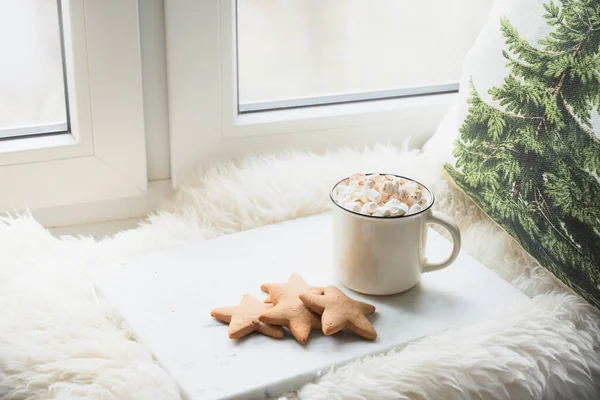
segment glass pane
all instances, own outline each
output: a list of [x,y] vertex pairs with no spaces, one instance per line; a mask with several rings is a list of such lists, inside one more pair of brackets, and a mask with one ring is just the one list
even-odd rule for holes
[[[351,94],[365,94],[366,98],[391,97],[395,94],[411,94],[455,90],[460,77],[462,60],[485,22],[493,0],[431,0],[427,1],[395,0],[237,0],[237,9],[239,98],[240,110],[261,109],[260,103],[271,102],[290,105],[323,102],[361,99]],[[263,104],[265,109],[278,104]]]
[[61,46],[61,33],[57,0],[0,0],[0,53],[2,57],[0,63],[0,138],[43,133],[66,131],[68,123],[63,74],[63,60]]

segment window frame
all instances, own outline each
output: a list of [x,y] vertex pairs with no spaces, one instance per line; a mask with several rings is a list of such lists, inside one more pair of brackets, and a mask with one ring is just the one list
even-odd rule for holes
[[347,144],[357,145],[374,141],[402,141],[410,136],[414,144],[419,145],[434,132],[437,125],[457,97],[456,93],[450,93],[290,109],[243,113],[238,113],[235,0],[165,0],[165,13],[171,153],[171,176],[174,187],[178,187],[198,166],[224,156],[235,157],[249,151],[262,151],[287,147],[316,150]]
[[70,124],[70,132],[56,135],[0,140],[0,186],[6,188],[0,197],[0,210],[38,209],[101,201],[144,194],[147,189],[146,160],[138,6],[137,0],[62,0],[60,4],[63,25]]

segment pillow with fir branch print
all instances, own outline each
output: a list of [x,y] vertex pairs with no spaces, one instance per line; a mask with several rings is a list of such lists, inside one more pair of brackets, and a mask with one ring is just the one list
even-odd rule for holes
[[489,216],[511,235],[550,272],[593,305],[600,306],[600,0],[496,0],[488,22],[465,59],[457,120],[458,136],[455,141],[452,161],[444,167],[452,180]]

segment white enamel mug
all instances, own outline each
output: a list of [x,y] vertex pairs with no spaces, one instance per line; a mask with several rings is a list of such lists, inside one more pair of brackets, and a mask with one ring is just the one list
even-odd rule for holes
[[[392,217],[381,217],[365,215],[347,210],[336,203],[333,198],[334,190],[344,179],[337,183],[331,190],[330,197],[334,205],[332,212],[333,216],[333,244],[334,266],[339,282],[357,292],[374,295],[385,295],[396,294],[410,289],[419,282],[422,273],[434,271],[447,267],[458,257],[461,244],[461,236],[458,226],[448,217],[432,210],[434,195],[427,187],[409,178],[393,175],[421,185],[428,193],[431,200],[426,208],[415,214]],[[428,223],[436,223],[447,229],[453,238],[453,248],[451,254],[444,260],[432,262],[426,256],[426,248]]]

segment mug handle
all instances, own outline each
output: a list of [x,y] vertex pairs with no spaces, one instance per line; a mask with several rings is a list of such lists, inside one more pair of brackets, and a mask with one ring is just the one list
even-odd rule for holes
[[453,248],[449,257],[445,260],[437,262],[429,262],[426,256],[422,272],[429,272],[439,270],[448,266],[456,259],[459,254],[461,246],[461,234],[458,227],[449,217],[444,214],[432,211],[427,217],[427,222],[437,223],[447,229],[451,235],[453,240]]

